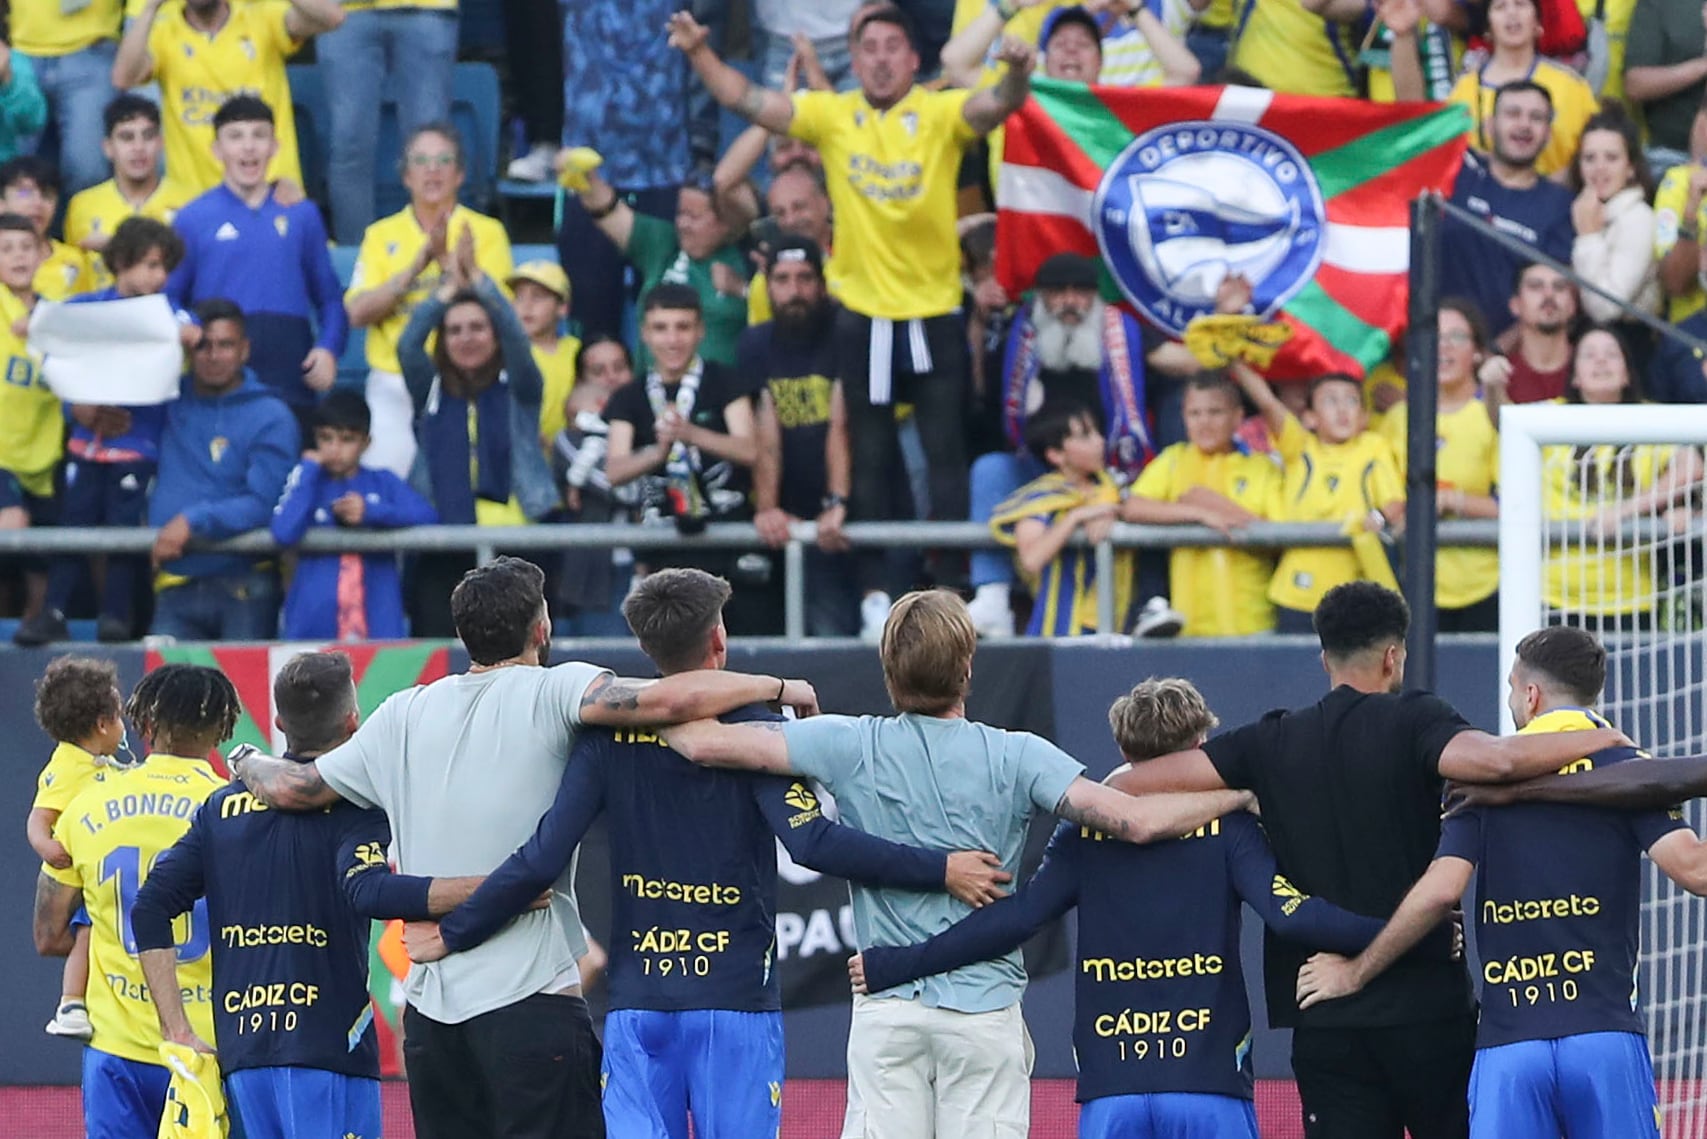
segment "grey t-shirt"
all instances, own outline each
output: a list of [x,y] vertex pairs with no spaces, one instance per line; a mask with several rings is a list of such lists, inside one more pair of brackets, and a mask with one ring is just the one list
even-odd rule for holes
[[[991,851],[1001,859],[1004,870],[1017,875],[1028,824],[1033,815],[1051,813],[1084,767],[1050,742],[1029,733],[1009,731],[966,720],[903,714],[896,717],[818,716],[784,725],[791,768],[820,782],[833,794],[844,821],[877,837],[925,847]],[[921,893],[854,885],[852,895],[856,936],[861,947],[910,945],[943,931],[970,912],[970,907],[945,893]],[[969,1013],[994,1011],[1013,1005],[1023,994],[1026,973],[1018,950],[998,960],[978,963],[886,991],[881,997],[921,998],[925,1005]]]
[[[400,873],[437,877],[487,875],[528,839],[556,794],[568,756],[580,727],[579,710],[586,688],[606,670],[582,663],[568,663],[550,668],[517,666],[448,677],[389,697],[348,742],[316,760],[323,780],[345,800],[386,811],[393,833],[393,855]],[[578,979],[575,962],[586,947],[573,892],[573,864],[559,881],[549,910],[526,912],[481,946],[432,964],[412,966],[404,985],[409,1002],[434,1021],[458,1023]]]

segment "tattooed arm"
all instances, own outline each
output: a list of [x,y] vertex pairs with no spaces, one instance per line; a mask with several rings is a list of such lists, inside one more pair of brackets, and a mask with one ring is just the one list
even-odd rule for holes
[[653,680],[640,680],[603,674],[589,685],[580,701],[579,716],[581,723],[608,727],[634,725],[643,726],[678,723],[717,716],[754,703],[777,702],[793,707],[801,715],[810,716],[818,711],[815,692],[808,682],[714,670],[696,670]]
[[38,875],[33,910],[33,933],[36,950],[41,956],[66,956],[72,951],[74,936],[68,924],[82,901],[82,891],[78,887],[64,884],[43,873]]
[[1238,791],[1152,794],[1140,797],[1128,795],[1081,777],[1072,783],[1054,810],[1058,816],[1117,839],[1140,844],[1180,837],[1226,814],[1246,808],[1252,801],[1250,794]]
[[305,811],[323,808],[339,801],[340,795],[326,784],[314,762],[300,762],[275,758],[264,754],[255,749],[235,750],[227,757],[230,767],[252,794],[272,808],[290,811]]

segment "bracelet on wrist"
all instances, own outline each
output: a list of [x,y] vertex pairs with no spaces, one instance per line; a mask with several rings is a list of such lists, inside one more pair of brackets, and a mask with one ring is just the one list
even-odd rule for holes
[[615,211],[621,198],[613,186],[608,202],[602,207],[596,207],[583,206],[589,218],[596,221],[607,217]]
[[787,679],[779,678],[779,690],[772,703],[780,703],[786,690]]
[[1680,225],[1677,232],[1679,239],[1694,242],[1698,240],[1698,231],[1696,226],[1692,225]]

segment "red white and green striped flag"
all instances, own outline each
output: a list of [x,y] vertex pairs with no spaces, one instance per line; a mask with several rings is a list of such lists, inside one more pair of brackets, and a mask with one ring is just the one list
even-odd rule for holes
[[1226,273],[1242,273],[1252,281],[1256,311],[1292,325],[1293,335],[1268,371],[1274,379],[1296,379],[1337,371],[1361,375],[1386,356],[1406,321],[1410,201],[1425,190],[1449,191],[1465,150],[1469,115],[1463,106],[1301,97],[1242,87],[1151,89],[1096,88],[1038,78],[1030,100],[1009,120],[998,186],[998,274],[1011,295],[1029,288],[1038,266],[1055,252],[1068,251],[1101,257],[1120,294],[1151,323],[1178,337],[1193,316],[1213,311],[1215,290]]

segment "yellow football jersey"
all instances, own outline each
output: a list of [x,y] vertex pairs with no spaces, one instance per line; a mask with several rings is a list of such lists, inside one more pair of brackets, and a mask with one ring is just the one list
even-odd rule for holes
[[[1497,432],[1483,402],[1473,399],[1458,410],[1437,415],[1436,479],[1439,490],[1457,489],[1473,495],[1493,495],[1497,489],[1499,469],[1499,446]],[[1498,589],[1499,566],[1497,549],[1478,547],[1441,547],[1436,554],[1436,604],[1442,608],[1456,609],[1470,606],[1492,595]],[[1382,433],[1394,449],[1401,477],[1405,476],[1408,454],[1406,403],[1395,404],[1384,420]]]
[[[1655,193],[1655,262],[1663,260],[1677,243],[1679,227],[1686,224],[1694,227],[1699,234],[1707,224],[1707,198],[1699,204],[1694,218],[1682,217],[1687,207],[1689,178],[1695,167],[1689,163],[1671,167],[1665,172]],[[1697,275],[1691,274],[1688,292],[1669,297],[1667,315],[1671,322],[1678,323],[1702,309],[1707,303],[1707,295],[1702,292]]]
[[1609,68],[1601,96],[1610,99],[1623,99],[1625,62],[1628,32],[1638,0],[1576,0],[1578,9],[1586,24],[1594,16],[1597,5],[1604,4],[1603,15],[1609,45]]
[[[1343,444],[1327,445],[1305,430],[1295,417],[1289,416],[1275,446],[1285,465],[1281,488],[1269,517],[1277,521],[1342,523],[1404,498],[1404,489],[1390,445],[1379,436],[1366,430]],[[1289,548],[1282,553],[1269,592],[1271,602],[1292,610],[1312,613],[1321,598],[1331,587],[1362,578],[1356,556],[1348,547],[1331,548]]]
[[577,337],[560,337],[554,350],[548,352],[536,343],[532,347],[533,357],[543,376],[544,386],[540,418],[540,432],[542,440],[548,449],[558,433],[568,424],[563,405],[574,388],[576,380],[576,358],[582,343]]
[[[1550,139],[1536,161],[1536,171],[1545,178],[1569,167],[1577,148],[1585,125],[1600,107],[1591,87],[1576,72],[1543,58],[1537,60],[1529,78],[1547,90],[1552,100],[1554,114]],[[1449,96],[1449,101],[1461,103],[1471,110],[1473,119],[1472,145],[1485,152],[1493,148],[1489,134],[1497,87],[1483,84],[1480,69],[1461,74]]]
[[120,32],[124,5],[121,0],[92,0],[76,11],[59,0],[11,0],[9,7],[10,47],[31,57],[59,57],[79,51],[103,40],[116,40]]
[[957,231],[957,177],[962,151],[979,137],[962,114],[971,93],[965,90],[929,91],[917,86],[886,112],[872,108],[861,92],[797,92],[790,133],[820,149],[835,217],[842,303],[860,315],[898,320],[945,315],[961,306],[962,288]]
[[[178,211],[196,195],[170,178],[163,178],[152,193],[140,203],[133,203],[124,197],[112,179],[82,191],[72,197],[67,207],[64,226],[66,242],[80,248],[83,241],[90,236],[110,237],[122,221],[134,216],[141,216],[170,224]],[[110,286],[113,279],[101,255],[90,253],[87,257],[96,290]]]
[[[87,1005],[101,1051],[129,1060],[157,1064],[161,1038],[156,1011],[147,992],[130,924],[130,907],[156,859],[185,833],[200,804],[223,784],[204,760],[152,754],[142,765],[122,770],[103,769],[61,815],[54,834],[72,855],[73,865],[64,871],[43,866],[43,872],[58,882],[81,889],[91,923]],[[201,1038],[213,1044],[211,938],[205,902],[198,902],[192,912],[176,922],[179,976],[191,1025]]]
[[[1170,552],[1170,602],[1185,618],[1183,636],[1244,636],[1273,630],[1276,618],[1267,595],[1275,558],[1267,551],[1228,547],[1180,548]],[[1193,487],[1204,487],[1226,497],[1259,517],[1266,517],[1280,483],[1280,469],[1268,455],[1234,452],[1208,454],[1187,441],[1169,446],[1144,468],[1133,489],[1137,495],[1157,501],[1176,502]]]
[[37,790],[31,809],[43,809],[63,813],[69,803],[91,782],[97,771],[102,769],[102,760],[72,743],[59,742],[38,777]]
[[[1591,534],[1584,535],[1583,544],[1548,553],[1543,566],[1543,601],[1550,607],[1572,614],[1615,616],[1652,610],[1656,599],[1655,566],[1647,551],[1620,552],[1615,538],[1602,541]],[[1552,525],[1592,519],[1612,498],[1602,490],[1625,484],[1625,496],[1652,488],[1672,461],[1676,447],[1647,445],[1626,447],[1604,444],[1589,448],[1579,460],[1575,448],[1564,446],[1543,447],[1542,478],[1543,517]],[[1565,526],[1565,533],[1577,532],[1575,527]]]
[[185,17],[183,0],[168,0],[158,10],[147,41],[154,68],[153,78],[160,85],[167,173],[197,195],[221,183],[224,174],[212,151],[214,114],[227,99],[239,93],[259,96],[273,110],[278,150],[267,172],[270,179],[289,178],[302,183],[292,102],[284,62],[302,46],[286,29],[287,0],[253,0],[232,6],[226,23],[211,36],[190,27]]
[[1351,97],[1360,94],[1354,73],[1361,31],[1351,25],[1326,20],[1306,10],[1297,0],[1237,0],[1234,39],[1229,62],[1259,79],[1270,90],[1292,94]]
[[[351,280],[345,294],[346,299],[376,287],[409,266],[428,239],[410,206],[395,214],[372,223],[365,232]],[[509,239],[502,223],[458,204],[449,218],[449,242],[453,249],[464,227],[473,231],[477,264],[502,289],[514,269]],[[371,370],[399,373],[396,344],[413,309],[437,287],[441,276],[438,265],[430,262],[403,300],[388,317],[368,329],[365,342],[367,362]]]
[[10,290],[0,286],[0,355],[4,370],[0,377],[0,469],[15,475],[27,493],[43,498],[53,494],[53,471],[63,453],[65,426],[61,403],[46,386],[37,358],[29,352],[26,342],[13,331],[13,324],[28,316],[28,310]]

